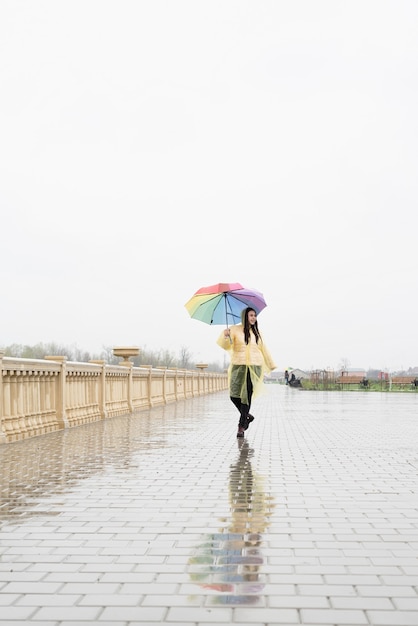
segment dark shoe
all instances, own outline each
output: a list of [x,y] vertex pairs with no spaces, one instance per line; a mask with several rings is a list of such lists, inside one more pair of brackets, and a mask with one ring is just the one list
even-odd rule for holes
[[244,436],[244,429],[241,427],[238,428],[237,437],[239,438],[243,438]]
[[250,414],[248,414],[246,422],[246,425],[244,426],[244,430],[247,430],[251,422],[254,421],[255,417]]

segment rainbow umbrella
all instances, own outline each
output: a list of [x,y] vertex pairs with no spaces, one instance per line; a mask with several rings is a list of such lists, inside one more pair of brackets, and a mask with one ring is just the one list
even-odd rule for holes
[[217,284],[200,288],[190,299],[185,306],[191,317],[211,325],[227,324],[227,325],[241,322],[241,312],[247,307],[252,307],[258,314],[267,306],[263,296],[260,292],[253,289],[244,288],[240,283],[219,283]]

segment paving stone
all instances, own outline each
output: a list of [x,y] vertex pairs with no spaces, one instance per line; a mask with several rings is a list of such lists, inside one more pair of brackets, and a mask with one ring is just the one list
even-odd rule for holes
[[227,394],[222,392],[66,430],[0,447],[0,626],[39,624],[46,626],[149,626],[162,623],[190,626],[291,626],[418,626],[418,396],[414,394],[386,394],[366,392],[315,392],[294,390],[275,384],[266,386],[266,394],[255,400],[252,408],[256,417],[242,441],[235,438],[237,416]]

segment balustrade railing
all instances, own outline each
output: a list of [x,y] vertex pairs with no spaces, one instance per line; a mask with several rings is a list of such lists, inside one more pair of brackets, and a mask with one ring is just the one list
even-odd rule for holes
[[227,389],[228,385],[227,374],[207,371],[145,366],[135,367],[128,360],[121,365],[109,365],[102,361],[94,361],[87,363],[69,362],[66,357],[48,356],[43,360],[21,359],[6,357],[0,351],[0,443],[11,442],[82,424],[146,409]]

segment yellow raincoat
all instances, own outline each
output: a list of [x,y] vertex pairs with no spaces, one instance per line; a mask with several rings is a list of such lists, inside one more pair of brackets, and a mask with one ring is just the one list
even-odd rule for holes
[[223,330],[217,341],[219,346],[230,353],[231,360],[228,372],[229,378],[230,393],[231,397],[239,397],[243,403],[248,404],[247,385],[247,372],[250,372],[251,380],[253,387],[253,397],[257,397],[261,391],[263,383],[264,374],[270,372],[276,368],[273,360],[263,341],[260,332],[260,338],[258,344],[253,333],[250,333],[250,342],[246,345],[244,335],[244,328],[242,324],[229,327],[230,337],[225,337]]

